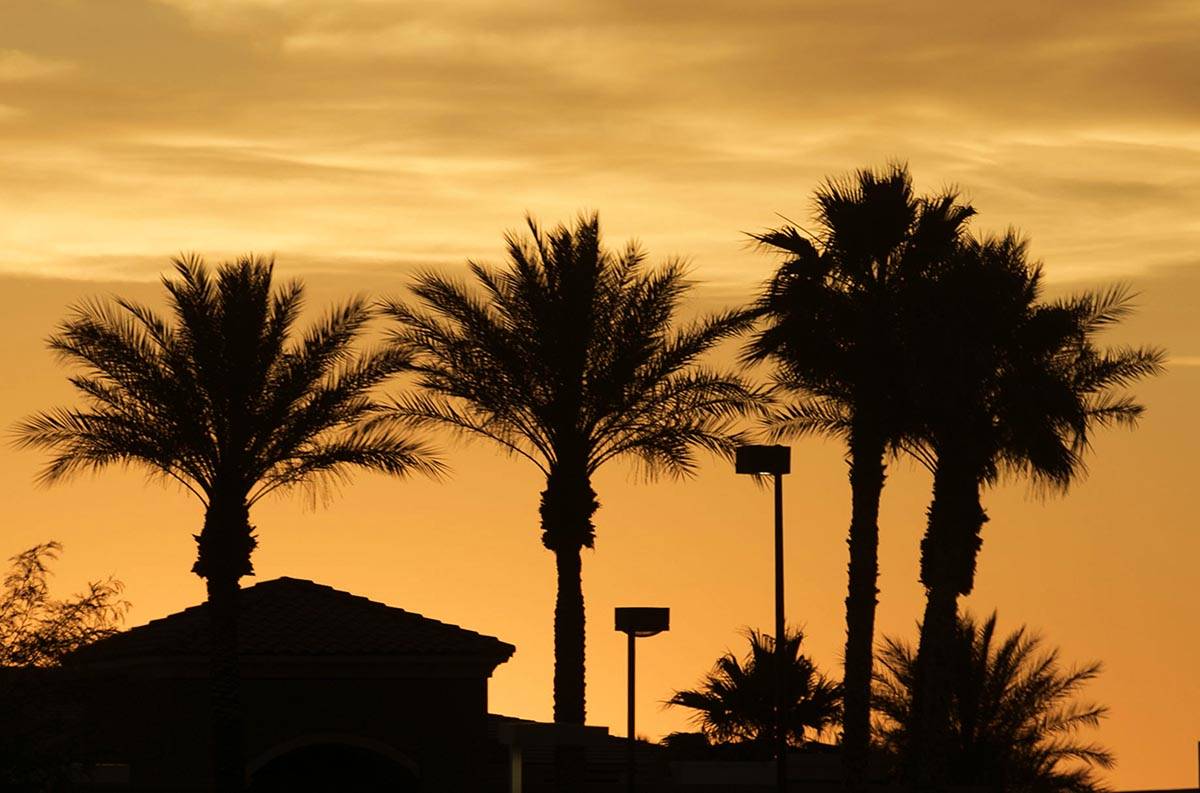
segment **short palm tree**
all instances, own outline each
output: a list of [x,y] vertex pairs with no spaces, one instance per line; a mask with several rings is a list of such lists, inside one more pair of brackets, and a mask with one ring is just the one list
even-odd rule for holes
[[82,371],[70,377],[86,407],[51,410],[25,419],[17,428],[19,446],[49,449],[54,455],[40,477],[49,484],[79,472],[132,463],[183,486],[204,504],[205,514],[193,571],[206,581],[211,630],[214,777],[219,791],[241,790],[244,778],[237,655],[238,579],[253,573],[251,554],[257,544],[249,514],[251,506],[268,494],[297,486],[321,487],[342,480],[353,467],[401,475],[416,471],[435,475],[441,468],[422,447],[379,420],[381,406],[370,396],[373,389],[400,369],[404,362],[395,349],[355,355],[352,346],[373,313],[361,297],[338,307],[298,340],[293,333],[304,295],[299,281],[272,288],[273,262],[248,257],[220,267],[214,275],[199,258],[175,260],[175,278],[162,278],[173,317],[167,321],[147,307],[122,299],[81,304],[49,340],[50,348]]
[[[730,651],[721,656],[697,689],[677,691],[665,704],[694,710],[693,719],[707,738],[715,743],[748,745],[764,758],[772,757],[775,722],[775,642],[773,637],[749,629],[745,635],[750,645],[749,653],[741,660]],[[782,650],[785,666],[786,738],[790,746],[801,747],[811,733],[815,738],[838,723],[841,715],[841,686],[826,678],[800,649],[804,636],[800,630],[786,632]]]
[[1130,312],[1129,293],[1120,288],[1047,303],[1040,302],[1041,266],[1028,260],[1026,244],[1011,231],[1003,236],[966,241],[913,289],[904,331],[913,354],[906,362],[913,390],[922,397],[919,455],[934,473],[933,495],[921,549],[921,579],[928,593],[918,654],[917,716],[912,734],[912,765],[919,783],[936,788],[943,776],[949,693],[944,685],[954,638],[958,597],[971,593],[986,514],[981,505],[981,490],[1007,474],[1026,477],[1042,488],[1063,491],[1085,471],[1084,457],[1096,429],[1113,424],[1133,426],[1144,408],[1121,389],[1162,369],[1163,353],[1158,349],[1125,347],[1106,350],[1096,347],[1095,335]]
[[697,366],[697,359],[719,343],[745,330],[751,319],[743,312],[727,311],[679,328],[673,320],[688,286],[680,261],[649,270],[643,253],[633,244],[617,255],[603,248],[598,217],[594,214],[546,233],[529,218],[529,237],[507,235],[509,262],[501,270],[470,262],[474,287],[430,271],[418,276],[412,286],[420,307],[392,301],[384,309],[396,321],[393,342],[411,361],[423,393],[396,400],[397,415],[419,426],[440,426],[487,439],[534,464],[546,478],[540,506],[542,543],[555,555],[558,587],[554,620],[554,721],[584,724],[584,604],[581,583],[581,549],[594,547],[593,515],[599,506],[590,479],[603,464],[623,456],[642,463],[647,474],[687,475],[695,470],[697,448],[728,456],[740,439],[735,422],[757,404],[759,395],[739,377]]
[[769,361],[775,366],[775,387],[789,397],[791,403],[771,415],[768,425],[773,438],[789,438],[814,433],[838,437],[846,442],[852,505],[848,536],[849,560],[846,611],[844,761],[851,788],[862,786],[869,743],[869,707],[878,570],[878,517],[887,454],[903,445],[911,432],[913,414],[905,387],[903,338],[897,329],[907,282],[922,275],[932,263],[952,251],[973,211],[950,192],[929,198],[916,197],[906,167],[895,165],[882,172],[863,170],[844,180],[829,180],[815,192],[817,233],[810,235],[791,225],[753,236],[763,249],[787,256],[755,306],[765,323],[747,346],[743,358],[749,362]]
[[[1108,710],[1102,706],[1074,701],[1080,689],[1102,671],[1099,662],[1063,669],[1056,649],[1044,650],[1042,639],[1022,626],[1002,639],[996,635],[996,613],[980,624],[968,614],[957,618],[946,684],[950,705],[946,761],[947,783],[979,790],[1017,790],[1032,793],[1095,793],[1104,789],[1094,771],[1113,767],[1115,759],[1105,748],[1078,738],[1080,729],[1096,727]],[[885,637],[878,652],[879,666],[874,693],[877,738],[885,753],[898,768],[906,752],[913,725],[917,659],[913,648],[903,641]]]

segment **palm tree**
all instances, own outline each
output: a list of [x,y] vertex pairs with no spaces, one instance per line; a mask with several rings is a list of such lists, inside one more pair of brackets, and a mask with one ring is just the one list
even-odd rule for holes
[[943,779],[949,691],[945,689],[959,596],[971,593],[985,516],[980,491],[1006,474],[1029,477],[1040,488],[1063,491],[1085,471],[1084,457],[1096,428],[1115,424],[1133,426],[1144,408],[1120,389],[1162,370],[1163,352],[1150,348],[1097,349],[1094,336],[1130,313],[1130,295],[1122,287],[1041,304],[1041,266],[1028,260],[1026,244],[1012,231],[1002,236],[964,242],[956,255],[940,261],[912,290],[904,332],[915,354],[907,362],[913,389],[921,394],[921,444],[914,450],[934,473],[933,495],[921,549],[921,580],[928,592],[918,655],[917,716],[911,738],[913,770],[922,786],[937,787]]
[[878,572],[878,512],[885,476],[885,457],[904,443],[912,427],[912,411],[905,388],[903,340],[898,327],[906,281],[921,277],[932,263],[952,251],[972,211],[950,191],[928,199],[915,196],[906,167],[897,164],[881,172],[862,170],[842,180],[829,180],[815,192],[817,233],[809,235],[792,224],[754,236],[764,249],[782,253],[787,257],[758,300],[757,311],[767,322],[746,347],[743,358],[748,362],[772,361],[776,388],[792,397],[794,402],[770,416],[769,427],[775,439],[816,433],[842,438],[846,443],[852,506],[848,537],[849,555],[845,661],[844,765],[851,789],[862,787],[869,745],[871,669]]
[[[745,634],[751,649],[742,661],[730,651],[721,656],[696,689],[676,691],[665,704],[693,709],[693,719],[707,738],[716,743],[749,745],[762,757],[772,757],[775,715],[775,638],[749,629]],[[783,651],[785,666],[786,737],[790,746],[803,746],[809,732],[819,735],[839,723],[841,712],[841,686],[826,678],[800,649],[804,636],[801,630],[785,632]]]
[[206,581],[210,621],[214,778],[219,791],[240,791],[244,780],[237,647],[239,578],[253,573],[251,554],[257,544],[248,510],[267,494],[298,486],[318,488],[342,481],[353,467],[401,475],[416,471],[434,475],[442,469],[422,447],[379,420],[380,408],[369,392],[405,364],[396,349],[356,355],[351,347],[373,313],[362,297],[347,302],[296,339],[293,331],[302,305],[303,289],[296,280],[272,289],[273,262],[248,257],[220,266],[214,276],[198,257],[175,260],[175,278],[163,277],[173,322],[144,306],[122,299],[80,304],[49,340],[49,347],[82,371],[70,377],[86,406],[45,411],[26,419],[17,427],[19,446],[50,449],[54,456],[39,476],[50,484],[82,471],[132,463],[183,486],[203,503],[205,512],[193,572]]
[[[1042,639],[1022,626],[1002,639],[997,638],[995,612],[980,625],[968,613],[957,618],[946,684],[950,703],[946,782],[976,789],[1017,790],[1032,793],[1095,793],[1104,789],[1095,775],[1095,770],[1112,768],[1115,758],[1104,747],[1078,739],[1080,729],[1096,727],[1108,708],[1073,701],[1079,690],[1101,672],[1099,662],[1063,670],[1056,649],[1044,650]],[[878,653],[880,669],[874,691],[877,737],[886,755],[899,767],[907,750],[915,717],[913,706],[917,675],[917,658],[910,644],[885,636]]]
[[[673,319],[688,285],[682,264],[675,260],[653,271],[645,267],[645,255],[633,244],[617,255],[603,248],[596,214],[546,233],[528,217],[529,236],[507,235],[508,265],[500,270],[470,262],[475,288],[432,272],[418,275],[412,287],[421,308],[390,301],[384,310],[396,320],[393,342],[411,360],[424,393],[396,400],[397,415],[419,426],[436,425],[488,439],[536,466],[546,478],[540,506],[542,542],[555,556],[558,588],[554,616],[554,719],[559,723],[584,724],[584,604],[581,583],[581,549],[594,547],[593,517],[599,505],[590,479],[603,464],[622,456],[642,463],[646,474],[690,475],[694,470],[696,448],[727,455],[740,440],[735,420],[756,405],[759,395],[736,376],[696,366],[696,359],[722,341],[745,330],[751,319],[743,312],[727,311],[675,329]],[[559,753],[560,778],[577,772],[579,759],[564,760],[567,750]]]

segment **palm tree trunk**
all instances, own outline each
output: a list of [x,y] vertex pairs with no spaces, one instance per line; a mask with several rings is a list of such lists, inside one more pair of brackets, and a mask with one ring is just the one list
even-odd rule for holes
[[872,676],[872,651],[878,588],[878,518],[880,499],[885,480],[884,445],[877,433],[864,438],[861,434],[850,440],[850,479],[852,495],[852,512],[849,536],[848,594],[845,601],[847,634],[844,667],[843,765],[847,790],[856,791],[864,789],[870,742],[870,695]]
[[192,571],[206,580],[210,626],[210,668],[211,752],[214,789],[220,793],[239,793],[245,788],[245,761],[238,653],[239,579],[254,572],[249,558],[256,544],[245,498],[215,494],[206,512],[204,528],[197,537],[198,555]]
[[581,581],[581,554],[579,548],[555,550],[557,589],[554,622],[554,648],[555,658],[554,681],[554,719],[556,723],[585,724],[585,612]]
[[918,790],[940,791],[948,782],[949,726],[951,702],[952,657],[957,627],[957,599],[972,591],[977,554],[981,546],[981,530],[987,518],[980,501],[978,468],[953,455],[941,454],[935,471],[933,500],[928,511],[927,531],[921,545],[921,580],[927,590],[927,602],[923,620],[916,664],[916,677],[913,707],[914,728],[910,743],[910,775]]
[[[557,585],[554,625],[554,721],[559,724],[585,725],[585,612],[581,581],[581,553],[579,548],[555,550]],[[586,768],[586,759],[583,747],[558,744],[555,753],[556,784],[559,791],[576,791],[583,785]]]
[[940,791],[947,784],[950,698],[949,678],[949,658],[957,617],[957,594],[948,587],[933,587],[928,592],[922,625],[916,667],[917,672],[913,706],[914,727],[909,746],[911,753],[909,778],[916,783],[916,790]]
[[241,793],[245,783],[245,763],[243,743],[243,728],[237,644],[238,640],[238,598],[240,590],[236,579],[217,580],[210,577],[207,582],[211,648],[210,657],[210,691],[212,742],[211,748],[214,788],[219,793]]
[[[584,463],[577,459],[574,465],[560,463],[548,478],[540,508],[543,532],[543,544],[555,554],[557,583],[554,624],[554,678],[553,685],[554,719],[557,724],[585,725],[585,612],[581,578],[581,552],[583,547],[592,547],[594,535],[591,517],[599,506]],[[586,762],[583,747],[557,744],[555,750],[556,785],[559,791],[577,791],[583,783]]]

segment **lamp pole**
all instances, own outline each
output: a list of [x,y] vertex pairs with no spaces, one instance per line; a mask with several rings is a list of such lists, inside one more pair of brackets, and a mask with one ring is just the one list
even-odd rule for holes
[[775,682],[774,733],[776,761],[776,784],[778,793],[785,793],[787,784],[786,769],[787,741],[786,736],[787,703],[785,696],[785,645],[783,514],[782,476],[790,472],[790,447],[778,445],[748,445],[736,448],[735,469],[738,474],[772,475],[774,485],[774,563],[775,585],[775,638],[774,642]]
[[775,687],[777,777],[777,790],[782,793],[786,790],[786,750],[787,750],[784,689],[786,680],[784,651],[785,639],[784,572],[782,475],[778,471],[774,475],[774,533],[775,567],[775,662],[776,668]]
[[617,631],[626,633],[628,638],[627,737],[627,752],[626,765],[627,789],[629,793],[634,793],[636,782],[636,759],[635,752],[636,744],[635,721],[635,642],[637,638],[648,637],[669,630],[669,609],[654,607],[617,607],[615,611],[615,626]]
[[627,789],[628,793],[635,793],[636,767],[635,697],[635,658],[636,636],[634,632],[628,632],[627,637],[628,679],[627,702],[627,750],[626,755]]

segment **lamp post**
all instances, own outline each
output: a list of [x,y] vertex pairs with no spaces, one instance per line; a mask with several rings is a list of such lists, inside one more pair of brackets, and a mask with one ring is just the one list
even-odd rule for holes
[[628,637],[627,752],[627,790],[631,793],[635,790],[636,765],[635,760],[635,638],[648,637],[669,630],[669,609],[656,607],[616,607],[615,612],[615,627],[617,631],[626,633]]
[[784,650],[785,626],[784,607],[782,475],[790,473],[790,447],[781,445],[746,445],[736,448],[735,469],[737,474],[772,475],[774,480],[775,629],[775,734],[777,790],[782,793],[786,790],[786,704],[784,694],[785,677]]

